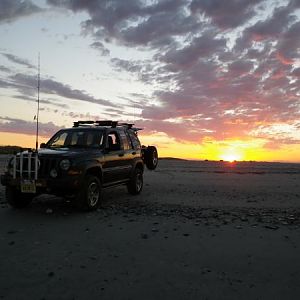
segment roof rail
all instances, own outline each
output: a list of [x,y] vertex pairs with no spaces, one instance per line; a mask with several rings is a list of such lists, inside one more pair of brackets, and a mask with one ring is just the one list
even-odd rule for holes
[[[134,123],[120,123],[117,121],[108,120],[104,120],[96,121],[89,120],[85,121],[77,121],[73,122],[73,127],[77,127],[89,125],[98,126],[105,126],[115,128],[118,126],[119,126],[128,127],[126,128],[137,130],[136,128],[133,128]],[[140,130],[139,128],[138,130]]]

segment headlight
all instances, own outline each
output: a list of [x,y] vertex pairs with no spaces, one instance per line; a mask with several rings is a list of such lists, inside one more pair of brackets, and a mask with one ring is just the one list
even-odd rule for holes
[[63,170],[67,171],[70,167],[71,163],[70,161],[71,160],[65,159],[61,161],[60,164],[60,168]]

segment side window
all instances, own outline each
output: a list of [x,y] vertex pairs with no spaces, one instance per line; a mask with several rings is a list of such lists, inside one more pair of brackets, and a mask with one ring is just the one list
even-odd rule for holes
[[122,139],[123,148],[124,150],[128,150],[132,148],[128,140],[127,136],[124,131],[120,131],[119,133],[120,135],[121,141]]
[[101,146],[99,147],[103,146],[103,132],[96,132],[94,135],[94,137],[93,146],[97,147]]
[[141,149],[141,145],[138,138],[136,134],[133,130],[129,130],[128,132],[130,137],[131,142],[134,149]]
[[78,136],[77,132],[73,132],[75,133],[72,133],[71,137],[71,141],[70,144],[72,145],[76,145],[78,141]]
[[85,145],[85,133],[82,131],[76,131],[72,133],[71,142],[70,144],[72,145],[76,145],[80,146]]
[[115,132],[110,132],[108,135],[107,141],[107,145],[109,148],[109,149],[114,151],[116,150],[120,150],[121,148],[119,137],[117,133]]
[[86,144],[89,146],[93,144],[94,140],[94,133],[92,132],[88,133],[87,132],[86,140]]

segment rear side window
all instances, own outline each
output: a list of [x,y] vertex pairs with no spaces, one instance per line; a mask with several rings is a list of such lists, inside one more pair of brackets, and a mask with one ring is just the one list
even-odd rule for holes
[[107,139],[108,147],[110,150],[115,151],[120,150],[121,148],[120,140],[118,134],[115,132],[110,132],[108,135]]
[[136,134],[133,130],[128,130],[129,135],[132,145],[133,148],[136,149],[141,149],[141,145],[139,140]]
[[131,145],[131,143],[126,134],[124,131],[120,131],[119,133],[120,135],[121,141],[122,139],[123,148],[124,150],[128,150],[132,148]]

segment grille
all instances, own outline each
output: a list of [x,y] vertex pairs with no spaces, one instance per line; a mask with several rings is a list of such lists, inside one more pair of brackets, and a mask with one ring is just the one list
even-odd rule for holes
[[39,157],[40,165],[38,173],[39,177],[49,177],[50,171],[50,170],[55,169],[58,171],[59,170],[58,165],[58,160],[55,158],[47,158]]

